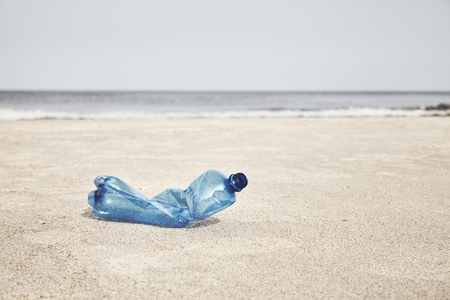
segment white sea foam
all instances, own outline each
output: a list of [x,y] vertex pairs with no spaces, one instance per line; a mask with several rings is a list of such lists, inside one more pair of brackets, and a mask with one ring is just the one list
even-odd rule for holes
[[65,112],[34,110],[22,110],[4,109],[0,108],[0,120],[30,120],[53,119],[80,120],[86,119],[91,120],[109,120],[132,119],[162,119],[185,118],[303,118],[355,117],[411,117],[434,116],[450,116],[450,111],[427,110],[421,109],[406,110],[402,109],[372,108],[355,108],[337,109],[315,110],[260,110],[238,111],[222,111],[200,112],[160,112],[156,113],[142,112],[129,112],[123,111],[100,113],[85,113]]

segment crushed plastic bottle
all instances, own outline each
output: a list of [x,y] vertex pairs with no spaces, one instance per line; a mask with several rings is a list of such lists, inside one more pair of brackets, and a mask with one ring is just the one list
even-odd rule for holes
[[98,189],[89,193],[88,202],[93,207],[92,213],[100,217],[136,221],[171,227],[183,227],[190,221],[203,220],[233,204],[236,200],[235,192],[239,192],[249,184],[246,176],[242,173],[233,174],[228,177],[219,171],[210,169],[193,181],[186,190],[176,189],[171,188],[150,199],[118,178],[111,176],[99,176],[93,180]]

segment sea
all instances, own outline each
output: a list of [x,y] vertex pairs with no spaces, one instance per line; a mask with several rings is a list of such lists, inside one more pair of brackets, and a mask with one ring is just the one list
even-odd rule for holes
[[78,119],[83,120],[112,119],[199,118],[319,118],[342,117],[409,117],[432,116],[450,116],[450,92],[289,92],[272,92],[260,91],[236,92],[152,91],[148,92],[136,91],[96,91],[0,91],[0,120]]

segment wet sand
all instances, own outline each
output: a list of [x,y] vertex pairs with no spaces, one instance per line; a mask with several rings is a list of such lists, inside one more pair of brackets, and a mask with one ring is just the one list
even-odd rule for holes
[[[154,298],[356,298],[419,298],[448,299],[450,292],[450,118],[247,119],[193,119],[114,121],[56,121],[52,120],[0,122],[0,298]],[[165,228],[139,223],[102,220],[93,215],[87,202],[88,192],[95,189],[93,181],[97,175],[112,175],[122,179],[136,188],[149,187],[142,192],[151,197],[169,187],[184,188],[209,167],[227,173],[244,172],[249,178],[249,186],[237,196],[237,202],[229,208],[203,221],[190,223],[182,229]]]

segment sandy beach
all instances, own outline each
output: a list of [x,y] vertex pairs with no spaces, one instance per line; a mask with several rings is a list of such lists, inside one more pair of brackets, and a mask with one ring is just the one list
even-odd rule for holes
[[[450,117],[429,117],[423,118],[202,119],[107,121],[59,121],[53,120],[0,122],[0,299],[35,298],[80,299],[109,298],[122,299],[192,298],[209,299],[221,298],[252,299],[347,298],[450,299]],[[229,174],[243,171],[250,181],[248,187],[237,195],[237,203],[204,221],[190,223],[183,229],[166,228],[139,223],[103,220],[93,215],[87,201],[88,192],[95,189],[93,181],[97,175],[112,175],[120,178],[136,188],[149,187],[142,192],[151,197],[168,188],[185,188],[209,167]]]

